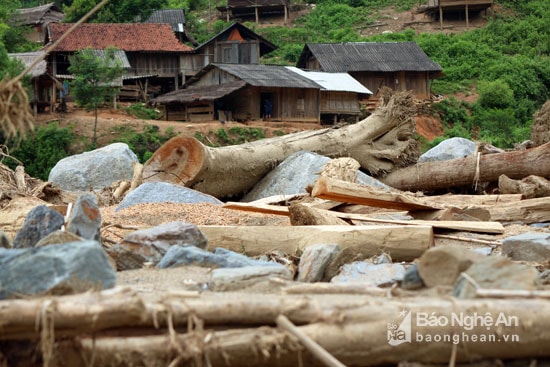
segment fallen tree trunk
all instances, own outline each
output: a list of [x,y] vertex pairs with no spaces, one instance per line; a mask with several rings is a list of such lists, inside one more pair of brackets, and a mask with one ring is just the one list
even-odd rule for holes
[[386,177],[379,179],[384,183],[397,189],[413,191],[428,191],[452,187],[474,185],[478,182],[496,182],[501,174],[513,179],[521,179],[530,175],[545,177],[550,177],[550,142],[538,147],[526,150],[483,155],[478,160],[476,156],[444,161],[437,161],[420,163],[391,172]]
[[[82,337],[55,343],[56,358],[74,362],[69,365],[84,365],[79,357],[89,361],[95,358],[95,365],[118,366],[123,361],[145,363],[149,366],[166,366],[179,357],[179,362],[190,361],[203,362],[213,366],[266,366],[297,365],[311,366],[319,364],[296,340],[283,330],[273,327],[278,316],[283,315],[296,324],[296,313],[308,312],[308,319],[299,321],[298,329],[344,364],[356,366],[388,365],[405,361],[427,363],[448,363],[451,353],[456,352],[456,362],[480,360],[490,358],[510,359],[548,357],[550,340],[550,301],[541,299],[470,299],[410,298],[403,300],[341,295],[330,300],[324,296],[295,296],[287,294],[282,296],[261,296],[256,301],[242,296],[231,304],[187,302],[171,309],[199,317],[185,335],[175,329],[165,330],[164,335],[147,334],[119,336],[87,335],[81,330]],[[226,306],[228,316],[238,313],[260,321],[255,327],[232,329],[228,324],[222,329],[223,324],[213,323],[209,316],[228,318],[221,306]],[[174,328],[188,320],[174,316]],[[437,323],[426,324],[426,317],[437,317]],[[208,312],[213,307],[218,314]]]
[[433,245],[433,229],[429,226],[415,226],[383,225],[361,226],[339,225],[312,225],[310,226],[199,226],[200,231],[208,238],[208,248],[222,247],[237,252],[245,253],[249,256],[258,256],[274,250],[279,250],[292,255],[299,253],[309,245],[337,243],[342,250],[334,265],[341,265],[351,258],[361,257],[366,258],[379,254],[383,251],[389,254],[394,261],[409,261],[416,258]]
[[383,105],[363,121],[337,129],[324,129],[301,132],[239,145],[217,148],[207,147],[194,138],[186,137],[174,137],[159,148],[144,165],[143,174],[144,181],[163,181],[183,185],[219,198],[238,196],[250,190],[259,180],[290,155],[302,150],[318,153],[330,157],[352,157],[360,163],[361,167],[375,175],[389,172],[396,168],[406,166],[418,158],[418,143],[412,138],[415,128],[413,116],[414,112],[414,105],[411,93],[399,92],[390,97],[386,95]]

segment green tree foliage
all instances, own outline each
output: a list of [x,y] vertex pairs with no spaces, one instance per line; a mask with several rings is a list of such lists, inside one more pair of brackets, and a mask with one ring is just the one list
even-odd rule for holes
[[[121,23],[134,22],[138,19],[147,19],[151,13],[167,6],[167,0],[111,0],[105,5],[95,14],[90,18],[89,22],[106,23]],[[76,22],[97,4],[100,0],[73,0],[72,4],[63,6],[63,10],[65,14],[65,22]]]
[[109,48],[105,50],[104,57],[97,56],[92,49],[81,50],[71,58],[71,65],[68,70],[74,75],[75,79],[71,82],[72,92],[77,103],[89,110],[94,110],[95,116],[93,144],[95,149],[97,141],[97,130],[98,108],[117,93],[119,88],[114,81],[123,75],[124,70],[115,57],[115,48]]
[[[57,123],[51,123],[46,126],[40,126],[27,137],[18,147],[11,151],[11,154],[24,164],[26,172],[33,177],[37,177],[46,182],[51,170],[59,160],[72,154],[70,150],[70,146],[74,139],[74,134],[70,128],[60,128]],[[17,163],[13,160],[7,159],[5,163],[13,169],[16,167]]]

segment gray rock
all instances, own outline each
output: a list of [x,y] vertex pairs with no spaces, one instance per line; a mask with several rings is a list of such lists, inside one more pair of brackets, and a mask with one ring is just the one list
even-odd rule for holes
[[550,233],[546,233],[530,232],[506,238],[502,241],[502,254],[508,256],[513,260],[526,261],[533,261],[541,263],[547,262],[550,258]]
[[288,280],[292,280],[292,275],[289,269],[283,266],[245,266],[247,267],[214,269],[212,272],[209,284],[209,288],[214,291],[231,291],[242,290],[270,280],[271,279],[276,278]]
[[467,139],[458,137],[454,137],[443,141],[439,144],[426,152],[419,157],[418,162],[438,161],[449,160],[466,157],[472,155],[476,149],[476,143]]
[[160,203],[164,202],[177,203],[209,203],[217,205],[221,205],[224,203],[212,196],[181,186],[164,182],[147,182],[142,184],[134,190],[127,194],[123,200],[115,210],[118,210],[138,204],[145,203]]
[[120,242],[108,250],[110,255],[115,259],[118,270],[125,270],[141,268],[145,262],[157,264],[167,252],[170,247],[175,245],[186,246],[195,246],[199,248],[205,249],[207,244],[207,239],[197,226],[189,223],[181,222],[170,222],[158,226],[142,230],[135,231],[129,234]]
[[39,205],[41,206],[34,207],[27,215],[22,227],[18,232],[13,242],[14,248],[27,248],[34,247],[38,241],[47,235],[57,230],[61,229],[65,221],[63,216],[58,212],[44,205]]
[[460,298],[475,298],[476,288],[503,289],[530,290],[534,290],[539,273],[536,269],[528,265],[517,263],[504,256],[489,256],[472,264],[464,273],[459,276],[453,288],[453,296]]
[[339,274],[331,279],[331,283],[361,283],[370,286],[376,286],[380,287],[389,286],[397,282],[402,282],[405,272],[405,267],[400,264],[374,264],[366,262],[355,262],[343,265]]
[[66,231],[59,230],[51,233],[41,239],[34,247],[40,247],[50,245],[58,244],[62,244],[72,242],[84,241],[84,239],[80,237],[73,233]]
[[324,280],[325,269],[331,262],[340,250],[339,244],[318,244],[320,245],[307,246],[300,258],[298,269],[298,275],[297,280],[303,282],[316,282]]
[[192,265],[213,268],[234,268],[248,266],[276,266],[283,267],[277,263],[252,259],[244,255],[222,248],[216,248],[213,253],[194,246],[186,246],[176,245],[170,247],[163,257],[157,265],[158,268],[171,268],[181,266]]
[[9,298],[16,295],[38,295],[46,293],[56,295],[77,293],[86,291],[111,288],[115,286],[116,276],[114,269],[110,265],[106,254],[103,250],[101,244],[95,241],[83,241],[57,245],[53,245],[29,249],[12,249],[0,251],[0,299]]
[[[271,196],[280,195],[293,195],[307,192],[306,189],[309,185],[313,185],[318,178],[319,174],[323,168],[331,159],[313,152],[303,151],[299,151],[289,156],[256,184],[252,190],[241,201],[248,202]],[[390,190],[388,186],[360,171],[358,173],[357,182],[361,184]]]
[[411,290],[419,289],[424,287],[424,283],[421,278],[419,273],[417,264],[413,264],[408,266],[406,270],[401,283],[401,287],[404,289]]
[[8,249],[12,247],[10,241],[4,232],[0,230],[0,248],[6,248]]
[[460,274],[467,269],[476,261],[483,259],[484,255],[460,246],[447,246],[443,247],[435,247],[431,248],[422,254],[418,261],[418,271],[425,285],[429,287],[440,286],[452,286]]
[[88,240],[93,240],[100,241],[101,215],[96,196],[91,194],[85,194],[78,197],[70,213],[68,220],[67,229],[68,231]]
[[100,190],[111,185],[114,181],[123,180],[131,181],[133,174],[133,164],[138,162],[138,158],[129,148],[127,144],[123,143],[114,143],[107,146],[91,151],[67,157],[59,161],[51,170],[48,180],[65,191],[79,191]]

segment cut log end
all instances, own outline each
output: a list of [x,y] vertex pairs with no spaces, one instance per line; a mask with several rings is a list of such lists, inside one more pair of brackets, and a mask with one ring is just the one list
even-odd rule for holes
[[196,176],[203,168],[205,156],[205,151],[203,145],[195,138],[178,136],[171,139],[158,149],[153,155],[145,164],[143,170],[143,182],[168,182],[181,185],[185,185]]

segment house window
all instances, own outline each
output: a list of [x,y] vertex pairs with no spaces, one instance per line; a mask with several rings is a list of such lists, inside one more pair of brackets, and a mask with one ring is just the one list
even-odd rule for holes
[[229,47],[223,47],[222,50],[222,62],[225,63],[231,63],[231,59],[232,49],[229,45]]

